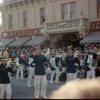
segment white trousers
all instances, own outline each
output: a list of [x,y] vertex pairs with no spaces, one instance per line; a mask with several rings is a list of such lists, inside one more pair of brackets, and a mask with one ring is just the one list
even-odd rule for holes
[[[34,75],[35,68],[31,67],[29,67],[29,70],[27,83],[29,85],[31,85],[33,75]],[[35,77],[34,76],[34,78],[35,78]],[[35,79],[34,80],[35,82]],[[34,83],[33,84],[34,86]]]
[[87,71],[87,79],[91,79],[90,78],[94,79],[95,77],[95,68],[94,67],[89,71]]
[[53,83],[53,80],[56,73],[56,75],[55,82],[58,83],[59,83],[59,77],[61,74],[59,70],[59,68],[55,69],[57,70],[51,71],[51,78],[50,83]]
[[0,99],[3,99],[4,97],[5,91],[6,93],[6,99],[11,99],[12,92],[11,88],[11,84],[0,84]]
[[[35,97],[39,97],[41,95],[43,97],[47,96],[46,95],[47,86],[47,82],[46,75],[35,75]],[[40,86],[41,86],[41,87],[40,88]]]
[[[24,78],[23,75],[24,71],[23,73],[23,67],[25,66],[18,66],[16,77],[16,79],[20,79],[18,78],[23,79]],[[22,74],[21,75],[21,76],[18,75]]]
[[51,72],[51,76],[50,83],[53,83],[55,74],[56,74],[56,70],[52,71]]
[[77,80],[77,74],[75,73],[67,73],[67,82],[75,80]]
[[56,70],[56,77],[55,82],[58,83],[59,83],[59,80],[60,72],[58,67]]

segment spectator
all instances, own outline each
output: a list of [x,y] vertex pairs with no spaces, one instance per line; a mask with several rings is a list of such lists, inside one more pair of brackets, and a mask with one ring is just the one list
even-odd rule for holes
[[[74,81],[70,82],[67,84],[66,84],[63,86],[58,90],[52,93],[50,100],[51,99],[100,99],[100,80],[96,79],[97,80],[86,80]],[[87,85],[84,85],[85,84]]]

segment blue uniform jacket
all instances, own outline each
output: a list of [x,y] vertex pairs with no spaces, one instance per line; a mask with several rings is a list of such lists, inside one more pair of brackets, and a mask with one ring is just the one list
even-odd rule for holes
[[69,56],[65,58],[66,64],[66,72],[69,73],[76,73],[76,69],[74,65],[74,58],[70,56]]
[[9,77],[8,72],[11,72],[12,74],[13,70],[13,69],[9,67],[7,68],[6,69],[6,65],[0,64],[0,84],[9,84],[10,82],[10,81]]
[[35,75],[45,75],[46,74],[45,69],[45,62],[47,61],[46,57],[45,57],[42,55],[35,55],[34,57],[35,69]]

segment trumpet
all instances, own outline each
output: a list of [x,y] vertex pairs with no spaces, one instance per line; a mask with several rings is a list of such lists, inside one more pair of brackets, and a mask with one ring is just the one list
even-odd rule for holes
[[4,58],[6,56],[8,56],[8,52],[6,50],[3,54]]

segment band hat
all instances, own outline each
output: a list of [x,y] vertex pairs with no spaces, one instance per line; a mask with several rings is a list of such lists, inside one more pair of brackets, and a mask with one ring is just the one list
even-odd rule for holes
[[77,51],[76,49],[75,53],[79,53],[78,49]]
[[74,53],[70,50],[68,51],[66,52],[68,53]]
[[7,61],[9,60],[5,57],[0,57],[0,60]]
[[20,55],[22,57],[25,55]]
[[7,61],[8,61],[8,59],[2,59],[0,60]]

